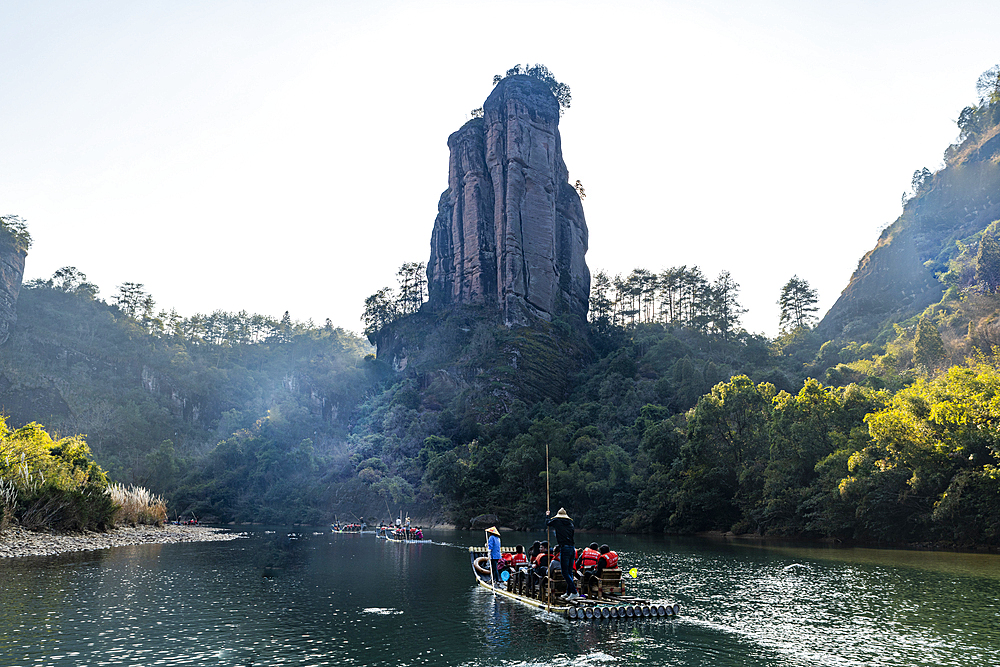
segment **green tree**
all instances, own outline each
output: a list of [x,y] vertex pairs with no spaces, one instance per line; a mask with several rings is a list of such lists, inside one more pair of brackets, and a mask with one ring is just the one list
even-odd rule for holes
[[17,215],[0,215],[0,238],[7,236],[13,241],[15,246],[26,253],[30,249],[32,242],[31,236],[27,229],[25,221]]
[[932,368],[945,357],[946,350],[937,327],[929,317],[925,316],[918,321],[914,342],[914,360],[920,365],[926,368]]
[[724,270],[719,275],[711,289],[710,316],[713,331],[721,335],[724,339],[728,339],[739,325],[741,315],[747,311],[738,303],[739,289],[739,284],[735,282],[729,272]]
[[504,78],[517,75],[525,75],[541,80],[547,85],[559,104],[560,116],[571,106],[571,91],[569,86],[556,80],[551,71],[544,64],[527,65],[518,64],[507,71],[504,77],[494,75],[494,86]]
[[127,318],[137,320],[144,316],[151,316],[155,305],[153,298],[144,289],[144,285],[140,283],[126,282],[119,286],[119,293],[113,297],[113,302]]
[[741,375],[713,387],[710,393],[702,397],[690,415],[688,423],[688,449],[686,453],[692,474],[685,479],[683,494],[690,494],[689,505],[702,505],[704,527],[729,529],[739,522],[741,530],[761,530],[760,510],[769,441],[767,432],[772,408],[771,403],[776,394],[774,386],[768,383],[754,384],[747,376]]
[[987,293],[993,294],[1000,285],[1000,245],[995,236],[987,230],[981,237],[975,263],[975,282]]
[[397,304],[392,288],[386,286],[364,300],[364,311],[361,319],[365,326],[364,333],[370,338],[387,324],[395,320],[399,315]]
[[783,287],[778,301],[781,311],[779,323],[783,331],[792,331],[802,328],[808,328],[816,319],[815,312],[819,309],[816,305],[818,298],[816,291],[811,288],[806,280],[794,275]]
[[399,286],[399,293],[396,299],[396,310],[401,314],[408,314],[417,312],[425,300],[427,283],[426,274],[426,262],[410,262],[403,264],[397,272],[397,279]]
[[611,324],[611,320],[613,303],[610,297],[612,289],[611,281],[606,272],[600,270],[594,277],[591,287],[591,292],[589,313],[591,322],[601,331],[607,331]]
[[1000,63],[988,69],[981,74],[976,83],[976,89],[980,105],[992,104],[1000,101]]

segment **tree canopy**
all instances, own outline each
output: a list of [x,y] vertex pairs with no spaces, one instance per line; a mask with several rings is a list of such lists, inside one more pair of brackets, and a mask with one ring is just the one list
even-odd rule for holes
[[539,63],[534,65],[524,64],[518,64],[507,70],[505,76],[495,75],[493,80],[494,86],[508,76],[522,75],[529,76],[543,81],[549,88],[559,104],[560,116],[571,106],[572,97],[570,87],[563,83],[559,82],[545,65]]
[[818,298],[816,291],[810,287],[809,283],[794,274],[782,288],[778,303],[781,309],[779,322],[783,331],[791,331],[802,328],[808,328],[816,319],[815,312],[819,309],[816,305]]

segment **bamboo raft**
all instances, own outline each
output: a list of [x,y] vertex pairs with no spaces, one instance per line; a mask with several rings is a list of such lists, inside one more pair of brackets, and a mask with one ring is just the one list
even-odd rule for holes
[[[537,591],[530,591],[526,581],[527,577],[512,577],[506,582],[493,582],[489,569],[489,561],[485,547],[470,547],[469,552],[474,575],[478,584],[494,593],[528,606],[562,616],[569,619],[598,619],[660,617],[674,617],[679,614],[680,604],[655,604],[647,600],[624,594],[622,590],[622,574],[619,568],[603,570],[600,581],[591,581],[586,592],[587,597],[569,601],[561,597],[566,590],[566,583],[558,566],[548,569],[551,580],[551,598],[549,582],[545,578],[537,586]],[[514,553],[514,548],[502,547],[502,552]]]
[[383,535],[381,531],[376,534],[376,537],[380,537],[385,539],[389,542],[408,543],[429,543],[433,540],[427,539],[416,539],[404,533],[404,536],[399,536],[392,530],[386,530]]
[[374,532],[362,528],[361,526],[347,526],[338,528],[331,525],[331,530],[333,533],[344,534],[360,534]]

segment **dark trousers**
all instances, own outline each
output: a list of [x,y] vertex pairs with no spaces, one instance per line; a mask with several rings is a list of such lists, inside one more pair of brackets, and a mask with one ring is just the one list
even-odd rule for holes
[[563,577],[567,583],[567,594],[577,594],[577,590],[573,576],[573,563],[575,559],[575,547],[568,545],[564,545],[560,547],[560,564]]

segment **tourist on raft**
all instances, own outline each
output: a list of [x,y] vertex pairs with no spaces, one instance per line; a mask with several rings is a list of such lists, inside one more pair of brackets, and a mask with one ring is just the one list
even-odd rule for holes
[[537,584],[540,584],[547,574],[549,562],[549,557],[548,542],[544,541],[539,544],[538,552],[531,562],[532,569],[529,581],[529,589],[533,594]]
[[[573,576],[573,567],[576,555],[574,543],[574,525],[564,508],[560,508],[555,516],[548,519],[545,524],[552,527],[555,531],[561,570],[567,585],[567,593],[565,597],[568,600],[576,600],[579,596]],[[547,511],[547,516],[551,513]]]
[[613,569],[618,568],[618,556],[616,552],[612,551],[608,545],[605,544],[600,546],[599,551],[599,555],[596,566],[596,576],[599,578],[604,569]]
[[518,544],[515,548],[515,553],[511,557],[511,565],[515,568],[528,563],[528,559],[524,552],[524,545]]
[[494,582],[500,582],[498,565],[502,558],[502,554],[500,536],[498,529],[494,526],[485,530],[487,534],[487,547],[491,564],[492,577]]
[[585,591],[589,590],[589,583],[591,579],[595,578],[595,573],[600,555],[598,544],[595,542],[580,551],[576,563],[576,568],[581,574],[583,585]]

